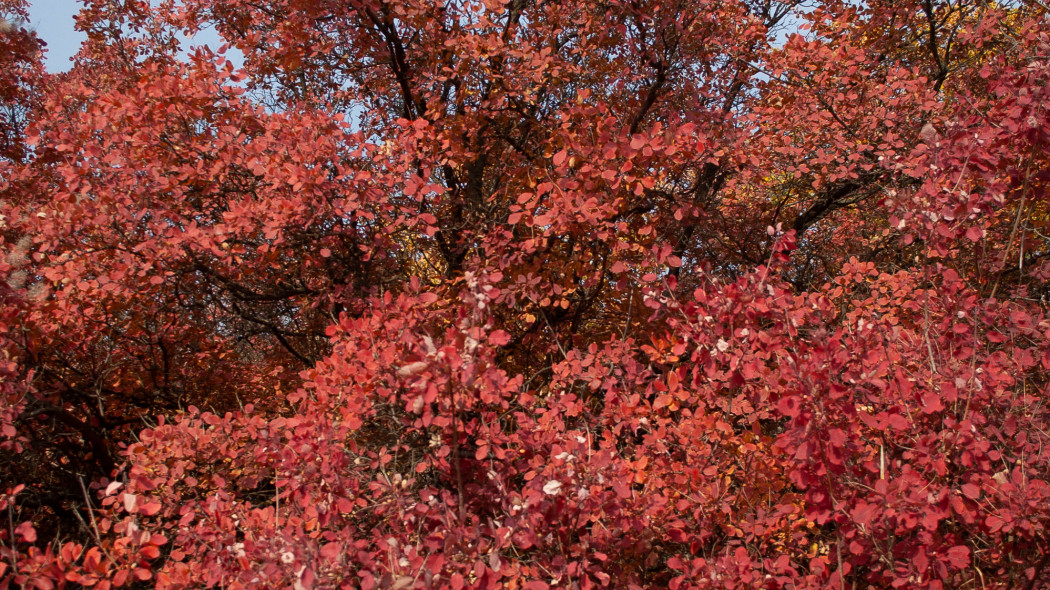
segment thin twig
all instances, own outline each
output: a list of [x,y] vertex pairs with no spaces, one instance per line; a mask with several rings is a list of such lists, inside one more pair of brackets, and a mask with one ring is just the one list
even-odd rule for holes
[[13,572],[17,576],[19,572],[17,562],[17,552],[15,548],[15,532],[13,512],[14,499],[13,496],[8,500],[8,510],[9,530],[11,547],[10,558]]

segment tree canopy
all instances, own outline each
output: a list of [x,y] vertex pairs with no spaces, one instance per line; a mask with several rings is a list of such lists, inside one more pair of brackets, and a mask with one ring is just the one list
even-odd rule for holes
[[[24,0],[0,0],[0,510],[0,588],[454,588],[783,588],[1044,588],[1050,583],[1050,17],[1044,3],[971,0],[447,0],[86,0],[76,24],[88,37],[69,73],[46,73]],[[224,46],[186,48],[184,38],[214,28]]]

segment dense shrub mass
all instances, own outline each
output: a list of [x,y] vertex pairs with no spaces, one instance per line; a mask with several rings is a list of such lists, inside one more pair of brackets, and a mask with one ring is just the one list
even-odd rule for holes
[[[1050,286],[1050,24],[1045,3],[948,0],[576,0],[163,0],[88,0],[76,22],[89,37],[68,73],[48,74],[22,0],[0,0],[0,589],[15,588],[510,588],[1029,589],[1050,587]],[[206,28],[228,45],[185,49],[183,40]]]

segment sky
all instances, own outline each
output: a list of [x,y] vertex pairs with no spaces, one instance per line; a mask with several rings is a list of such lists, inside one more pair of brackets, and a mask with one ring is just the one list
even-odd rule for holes
[[85,37],[82,33],[75,31],[73,17],[81,8],[80,3],[73,0],[31,0],[29,27],[37,32],[38,36],[47,43],[46,66],[49,71],[55,72],[68,70],[71,66],[70,58],[76,53]]
[[[65,71],[71,68],[71,57],[77,53],[81,43],[87,38],[84,34],[75,30],[73,16],[81,10],[82,4],[76,0],[30,0],[30,19],[28,24],[47,45],[45,64],[48,71],[53,72]],[[216,49],[222,44],[214,30],[207,30],[199,33],[194,37],[192,43],[196,45],[206,44]],[[241,61],[232,49],[226,56],[238,67]]]

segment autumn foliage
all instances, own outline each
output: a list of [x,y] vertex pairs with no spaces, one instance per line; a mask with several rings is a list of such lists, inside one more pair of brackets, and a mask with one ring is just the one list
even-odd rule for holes
[[[961,0],[787,0],[464,0],[87,0],[76,23],[88,36],[70,72],[47,73],[22,0],[0,0],[0,490],[0,588],[503,588],[533,590],[552,588],[1048,588],[1050,584],[1050,19],[1044,3]],[[186,37],[213,28],[226,46],[188,48]]]

